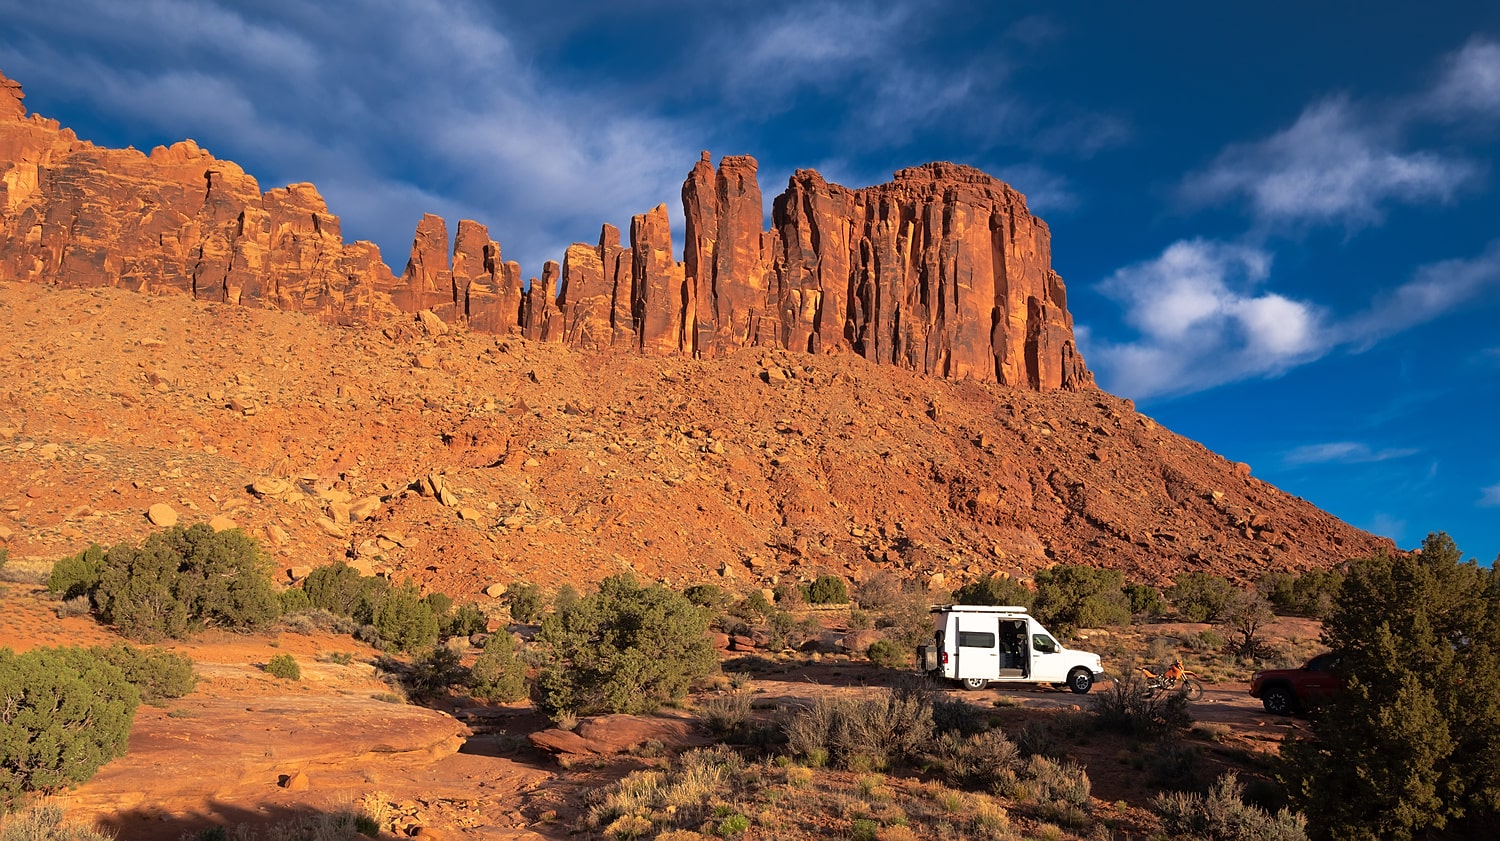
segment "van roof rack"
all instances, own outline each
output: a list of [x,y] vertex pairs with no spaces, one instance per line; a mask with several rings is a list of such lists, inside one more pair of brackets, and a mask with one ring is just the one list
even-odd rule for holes
[[1029,609],[1023,606],[1011,605],[1002,605],[998,606],[984,605],[938,604],[931,606],[930,611],[934,613],[956,610],[967,612],[990,613],[1029,613]]

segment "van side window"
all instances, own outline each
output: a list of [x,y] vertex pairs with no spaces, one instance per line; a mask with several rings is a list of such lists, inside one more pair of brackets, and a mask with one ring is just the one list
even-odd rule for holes
[[985,632],[971,632],[959,631],[958,636],[958,643],[959,647],[994,648],[996,643],[996,634]]
[[1054,640],[1045,634],[1034,634],[1032,642],[1034,650],[1044,653],[1055,653],[1057,650],[1057,646]]

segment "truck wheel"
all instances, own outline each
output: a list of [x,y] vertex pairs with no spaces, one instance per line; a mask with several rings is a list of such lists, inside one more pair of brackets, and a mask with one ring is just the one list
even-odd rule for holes
[[1262,698],[1264,709],[1269,713],[1276,715],[1290,715],[1296,710],[1295,696],[1285,687],[1273,687],[1265,691]]
[[1086,669],[1080,667],[1073,670],[1069,673],[1067,684],[1072,691],[1077,694],[1085,694],[1089,692],[1093,684],[1093,678],[1091,673]]
[[987,679],[975,678],[966,678],[960,680],[960,684],[963,689],[972,691],[984,689],[988,683]]

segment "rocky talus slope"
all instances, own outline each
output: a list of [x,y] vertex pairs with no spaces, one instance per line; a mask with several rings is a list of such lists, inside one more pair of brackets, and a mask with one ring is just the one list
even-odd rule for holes
[[744,349],[715,360],[661,359],[453,331],[400,316],[371,330],[331,327],[305,315],[107,289],[64,290],[0,281],[0,533],[17,557],[58,556],[97,542],[139,538],[153,527],[145,513],[159,503],[185,521],[241,525],[261,540],[284,571],[343,557],[472,597],[495,581],[584,582],[625,569],[679,583],[723,579],[748,587],[830,571],[860,577],[882,568],[926,582],[950,583],[992,570],[1022,575],[1056,561],[1099,563],[1154,582],[1193,568],[1253,577],[1262,569],[1325,566],[1385,545],[1137,413],[1128,402],[1094,390],[1044,392],[929,377],[858,358]]

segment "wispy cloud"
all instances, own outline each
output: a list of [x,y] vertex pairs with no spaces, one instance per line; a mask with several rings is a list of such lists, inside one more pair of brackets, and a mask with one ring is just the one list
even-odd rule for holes
[[1418,107],[1423,107],[1446,119],[1483,118],[1500,118],[1500,43],[1481,37],[1475,37],[1446,61],[1443,76],[1431,92]]
[[1481,488],[1481,496],[1478,504],[1485,507],[1496,506],[1500,506],[1500,483]]
[[1473,258],[1452,259],[1417,268],[1413,279],[1378,297],[1364,310],[1341,323],[1333,336],[1335,342],[1365,347],[1381,339],[1414,326],[1428,322],[1494,289],[1500,289],[1500,239],[1491,242],[1485,251]]
[[1065,214],[1077,209],[1082,202],[1082,198],[1069,179],[1060,174],[1034,163],[994,168],[993,173],[1026,196],[1028,207],[1033,213],[1044,216]]
[[1399,545],[1403,540],[1407,527],[1407,523],[1405,519],[1382,512],[1378,512],[1373,517],[1367,529],[1371,533],[1389,538]]
[[1482,171],[1473,161],[1433,151],[1403,151],[1394,127],[1362,112],[1347,99],[1337,97],[1307,107],[1292,126],[1264,140],[1228,147],[1206,170],[1187,176],[1180,189],[1181,195],[1193,204],[1213,204],[1232,199],[1246,199],[1256,220],[1269,224],[1332,223],[1354,228],[1380,223],[1389,204],[1445,203]]
[[850,77],[889,57],[909,17],[910,10],[896,5],[876,5],[864,2],[795,5],[753,26],[750,33],[738,32],[742,44],[729,67],[728,83],[733,90],[781,93],[799,86],[837,86]]
[[1386,448],[1376,449],[1363,442],[1342,441],[1300,446],[1286,453],[1282,460],[1289,465],[1300,465],[1338,463],[1350,464],[1379,462],[1416,455],[1420,450],[1408,448]]
[[1492,241],[1480,255],[1420,266],[1408,282],[1375,297],[1363,310],[1340,318],[1314,301],[1300,300],[1260,288],[1268,285],[1273,255],[1262,248],[1207,240],[1177,241],[1156,258],[1122,268],[1098,285],[1097,290],[1122,304],[1124,321],[1139,333],[1133,342],[1108,342],[1093,337],[1082,347],[1107,388],[1137,399],[1194,392],[1237,380],[1278,375],[1341,347],[1357,352],[1397,333],[1431,321],[1500,289],[1500,240]]

